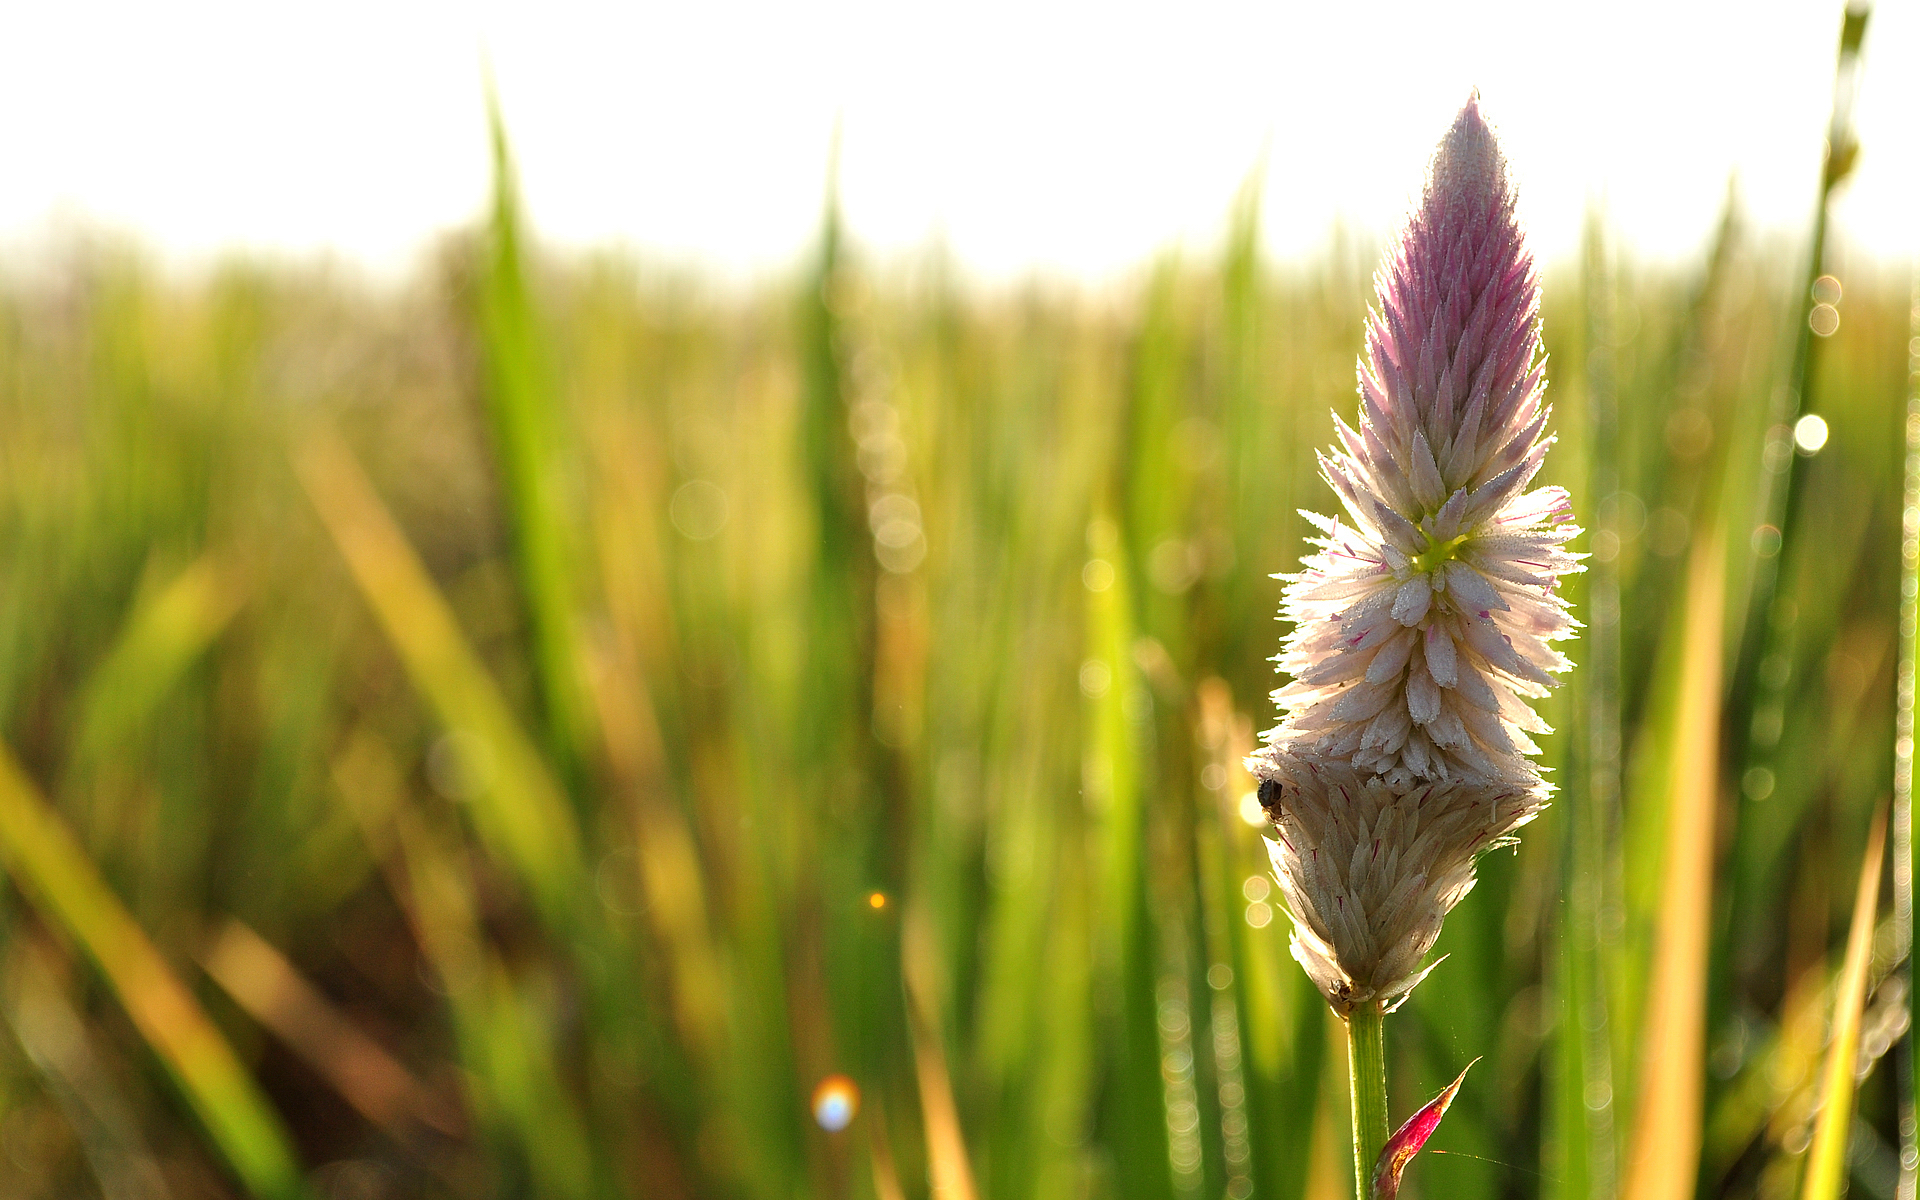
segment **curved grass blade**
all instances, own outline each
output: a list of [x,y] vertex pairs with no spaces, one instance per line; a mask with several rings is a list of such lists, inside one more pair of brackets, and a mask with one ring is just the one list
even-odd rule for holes
[[300,1168],[281,1120],[211,1020],[150,941],[4,746],[0,746],[0,857],[43,913],[60,925],[85,950],[121,1002],[130,1019],[167,1070],[237,1180],[252,1195],[273,1200],[293,1200],[307,1196]]
[[424,1128],[453,1139],[465,1137],[465,1119],[323,995],[280,951],[239,919],[230,917],[200,958],[203,968],[237,1004],[295,1052],[353,1108],[404,1146],[416,1145]]
[[578,827],[565,795],[462,634],[449,607],[345,445],[329,433],[312,436],[295,461],[310,498],[417,687],[464,750],[486,760],[474,771],[479,783],[471,807],[475,828],[493,856],[513,866],[537,908],[554,928],[564,931],[574,926],[579,880],[587,877]]
[[1856,1068],[1883,857],[1887,815],[1883,806],[1875,815],[1861,871],[1845,957],[1835,996],[1832,1032],[1821,1088],[1820,1109],[1810,1151],[1803,1200],[1835,1200],[1842,1194],[1847,1177],[1847,1151],[1852,1121]]

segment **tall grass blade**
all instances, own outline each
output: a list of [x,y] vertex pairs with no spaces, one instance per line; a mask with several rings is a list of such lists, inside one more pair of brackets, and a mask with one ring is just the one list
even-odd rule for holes
[[485,407],[512,543],[512,560],[529,624],[540,695],[548,727],[550,752],[567,773],[588,746],[590,723],[584,683],[573,570],[579,548],[572,545],[562,481],[569,477],[560,458],[562,413],[551,358],[531,292],[517,184],[499,101],[489,84],[488,119],[495,181],[478,299]]
[[404,1145],[415,1142],[425,1129],[454,1139],[465,1135],[464,1121],[375,1040],[357,1026],[309,982],[284,955],[243,922],[230,918],[201,958],[204,969],[249,1014],[294,1050],[361,1115]]
[[937,1008],[931,937],[922,918],[911,921],[904,949],[905,981],[909,1002],[913,1055],[926,1142],[932,1193],[941,1200],[976,1200],[974,1176],[955,1098],[946,1053],[939,1031],[942,1025]]
[[1816,282],[1828,269],[1827,243],[1833,193],[1852,171],[1859,149],[1853,129],[1853,109],[1863,67],[1861,52],[1871,6],[1858,0],[1847,0],[1839,41],[1830,120],[1804,274],[1792,307],[1794,352],[1784,388],[1774,391],[1762,483],[1765,520],[1784,535],[1779,554],[1759,557],[1754,561],[1743,630],[1730,693],[1736,736],[1770,750],[1767,738],[1753,738],[1747,720],[1786,687],[1784,675],[1768,683],[1759,668],[1785,623],[1776,608],[1779,579],[1789,577],[1800,540],[1794,536],[1805,493],[1805,470],[1795,470],[1791,439],[1799,417],[1819,410],[1813,391],[1817,363],[1828,339],[1815,336]]
[[1116,1009],[1108,1044],[1113,1080],[1110,1097],[1115,1157],[1138,1196],[1170,1197],[1173,1193],[1161,1059],[1153,917],[1147,883],[1142,721],[1135,719],[1151,702],[1133,654],[1134,628],[1130,565],[1119,529],[1111,520],[1096,516],[1087,529],[1088,558],[1111,565],[1112,584],[1087,594],[1087,659],[1082,668],[1082,691],[1088,696],[1085,780],[1100,845],[1101,874],[1097,907],[1106,928],[1103,985]]
[[1856,1066],[1860,1045],[1862,1010],[1865,1002],[1884,852],[1886,817],[1884,808],[1875,814],[1862,865],[1844,961],[1835,994],[1830,1038],[1821,1087],[1819,1114],[1811,1146],[1802,1200],[1836,1200],[1845,1190],[1849,1141],[1852,1134]]
[[119,639],[88,680],[70,756],[79,763],[93,764],[113,753],[134,726],[152,712],[194,661],[209,647],[240,608],[245,589],[211,552],[194,561],[164,584],[143,591]]
[[1637,1108],[1621,1195],[1628,1200],[1678,1200],[1693,1195],[1703,1118],[1708,960],[1714,869],[1713,823],[1718,802],[1718,735],[1722,689],[1724,553],[1720,536],[1698,538],[1688,567],[1677,703],[1668,764],[1667,819],[1655,954],[1647,990]]
[[296,1200],[307,1195],[299,1166],[282,1122],[218,1030],[108,886],[5,747],[0,747],[0,849],[12,874],[44,914],[63,928],[88,955],[116,994],[131,1021],[164,1066],[239,1183],[252,1195],[268,1200]]
[[371,734],[356,737],[334,765],[335,784],[383,868],[424,955],[446,994],[475,1118],[507,1152],[498,1162],[510,1190],[525,1181],[536,1194],[579,1200],[595,1195],[597,1157],[577,1106],[557,1070],[550,1043],[551,1016],[540,1011],[485,940],[476,906],[476,884],[447,834],[394,798],[402,787],[390,754]]
[[[689,1048],[714,1063],[724,1047],[728,975],[715,946],[708,906],[708,883],[691,830],[665,793],[660,733],[643,684],[603,653],[594,657],[589,674],[598,723],[605,736],[605,760],[627,806],[634,844],[633,866],[644,915],[671,963],[671,990],[675,1019]],[[624,854],[605,859],[598,871],[624,870]]]
[[1552,1186],[1564,1200],[1593,1200],[1614,1195],[1615,1179],[1614,1078],[1606,980],[1609,942],[1604,924],[1609,892],[1609,857],[1617,835],[1621,788],[1620,641],[1621,593],[1618,548],[1622,543],[1619,512],[1620,472],[1619,401],[1615,358],[1616,290],[1613,257],[1597,212],[1589,214],[1584,246],[1583,276],[1586,346],[1585,486],[1582,490],[1602,512],[1594,535],[1610,537],[1612,553],[1594,556],[1584,576],[1570,583],[1585,590],[1579,609],[1587,622],[1580,658],[1580,679],[1572,698],[1573,771],[1563,800],[1565,896],[1554,978],[1559,1007],[1550,1144],[1542,1159],[1553,1166]]
[[[1917,652],[1920,648],[1920,266],[1915,267],[1909,289],[1909,371],[1905,426],[1900,585],[1893,783],[1893,874],[1895,931],[1904,961],[1900,968],[1911,997],[1915,983],[1913,790]],[[1906,1052],[1898,1060],[1900,1139],[1903,1195],[1913,1195],[1920,1166],[1920,1104],[1916,1104],[1916,1083],[1920,1081],[1920,1039],[1908,1034]]]
[[495,858],[512,865],[536,907],[556,929],[569,930],[575,922],[579,880],[585,874],[580,835],[566,797],[461,633],[451,611],[343,442],[325,432],[313,435],[295,460],[308,494],[414,682],[452,738],[473,791],[470,808],[477,831]]

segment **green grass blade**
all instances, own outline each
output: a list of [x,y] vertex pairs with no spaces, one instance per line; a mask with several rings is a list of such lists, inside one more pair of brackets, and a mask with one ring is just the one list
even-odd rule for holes
[[470,811],[482,840],[497,859],[512,865],[537,908],[559,931],[572,929],[577,919],[578,881],[586,874],[579,831],[567,798],[462,634],[448,606],[344,444],[329,434],[317,434],[303,447],[296,464],[313,503],[417,687],[457,743],[475,788]]
[[224,1038],[108,886],[7,750],[0,746],[0,848],[13,875],[46,916],[66,930],[100,970],[136,1028],[165,1067],[235,1177],[250,1194],[267,1200],[296,1200],[307,1195],[300,1169],[283,1124]]
[[529,621],[534,659],[548,728],[549,750],[567,773],[589,746],[590,710],[581,674],[582,658],[576,611],[574,565],[579,554],[568,535],[570,526],[560,483],[568,476],[560,457],[562,411],[551,358],[531,292],[517,184],[498,98],[489,87],[488,108],[494,182],[479,300],[485,407],[512,540],[514,568]]
[[202,556],[163,585],[143,593],[116,643],[90,678],[85,691],[71,753],[76,761],[89,764],[110,755],[145,716],[150,714],[195,660],[209,647],[239,609],[242,589],[213,555]]
[[1088,530],[1088,558],[1111,565],[1111,584],[1087,595],[1087,660],[1082,669],[1082,690],[1088,695],[1086,784],[1101,846],[1100,901],[1096,909],[1104,913],[1106,981],[1117,1027],[1109,1034],[1113,1152],[1134,1196],[1170,1197],[1173,1193],[1162,1073],[1152,917],[1144,862],[1146,822],[1140,752],[1144,729],[1134,716],[1147,703],[1146,684],[1133,658],[1133,621],[1128,558],[1119,531],[1112,521],[1096,517]]
[[[1568,786],[1561,805],[1566,902],[1554,955],[1554,989],[1558,1003],[1552,1082],[1550,1142],[1541,1159],[1552,1167],[1552,1187],[1561,1200],[1595,1200],[1613,1195],[1615,1170],[1614,1079],[1606,977],[1610,952],[1603,917],[1611,888],[1607,861],[1617,838],[1621,784],[1620,665],[1620,521],[1617,501],[1605,517],[1594,511],[1595,534],[1610,537],[1612,552],[1589,561],[1587,573],[1570,581],[1586,626],[1572,700]],[[1583,298],[1586,320],[1585,422],[1579,436],[1586,468],[1584,486],[1575,491],[1595,506],[1620,492],[1620,421],[1614,342],[1617,298],[1613,258],[1598,214],[1589,215],[1584,247]]]
[[1875,815],[1861,869],[1844,961],[1835,995],[1828,1055],[1822,1074],[1818,1116],[1810,1152],[1802,1200],[1837,1200],[1845,1191],[1848,1152],[1854,1108],[1856,1064],[1860,1045],[1862,1011],[1865,1001],[1884,852],[1886,817],[1884,808]]
[[[1817,402],[1814,386],[1828,339],[1813,335],[1813,316],[1817,301],[1814,284],[1828,269],[1828,236],[1834,190],[1850,173],[1860,149],[1854,136],[1852,106],[1860,84],[1861,52],[1870,4],[1846,5],[1837,55],[1832,106],[1820,185],[1802,279],[1789,309],[1794,350],[1783,387],[1775,390],[1770,407],[1770,439],[1790,432],[1803,413],[1813,413],[1826,406]],[[1768,522],[1785,536],[1778,554],[1760,557],[1754,564],[1739,651],[1731,682],[1733,729],[1750,750],[1766,752],[1774,739],[1751,736],[1747,720],[1785,690],[1784,677],[1770,683],[1762,676],[1761,663],[1769,652],[1776,653],[1788,622],[1782,622],[1778,593],[1780,580],[1789,577],[1802,540],[1795,536],[1806,493],[1806,469],[1795,469],[1795,456],[1791,451],[1775,456],[1774,465],[1761,474],[1762,510]]]

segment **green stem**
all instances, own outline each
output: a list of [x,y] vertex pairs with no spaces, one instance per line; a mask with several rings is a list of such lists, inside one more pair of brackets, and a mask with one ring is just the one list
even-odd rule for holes
[[1384,1013],[1377,1004],[1366,1004],[1354,1010],[1347,1019],[1349,1042],[1349,1071],[1357,1200],[1372,1200],[1371,1186],[1375,1164],[1389,1136],[1384,1049]]

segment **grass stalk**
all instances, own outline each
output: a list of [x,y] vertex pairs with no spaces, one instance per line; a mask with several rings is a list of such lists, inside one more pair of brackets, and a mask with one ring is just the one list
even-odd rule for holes
[[1389,1137],[1384,1040],[1384,1013],[1378,1004],[1365,1004],[1355,1009],[1347,1018],[1349,1045],[1348,1061],[1356,1190],[1356,1200],[1370,1200],[1375,1165]]
[[0,746],[0,856],[40,909],[82,947],[119,999],[131,1021],[164,1066],[244,1190],[264,1200],[300,1200],[307,1195],[299,1164],[281,1120],[220,1032],[116,896],[6,748]]
[[561,415],[550,360],[529,282],[519,197],[504,121],[496,98],[489,89],[488,112],[495,186],[479,298],[480,347],[485,383],[485,407],[512,545],[511,557],[528,620],[549,750],[564,778],[572,774],[587,743],[590,724],[575,603],[573,565],[578,556],[570,541],[560,482],[568,476],[559,461]]
[[1796,527],[1805,492],[1805,470],[1795,470],[1792,436],[1798,417],[1818,409],[1812,389],[1825,338],[1813,335],[1814,286],[1826,269],[1828,231],[1833,192],[1850,173],[1859,153],[1852,122],[1852,105],[1858,91],[1862,45],[1871,6],[1850,2],[1846,7],[1838,50],[1831,115],[1806,264],[1792,310],[1794,350],[1784,387],[1774,394],[1760,483],[1765,520],[1784,535],[1779,554],[1755,558],[1742,637],[1730,687],[1732,730],[1750,757],[1769,754],[1778,735],[1755,737],[1749,726],[1752,717],[1786,690],[1787,680],[1783,671],[1771,683],[1762,680],[1761,664],[1769,652],[1779,653],[1780,630],[1789,624],[1776,609],[1779,580],[1788,575],[1798,546]]
[[[1560,1002],[1561,1080],[1556,1092],[1557,1183],[1565,1200],[1612,1196],[1615,1187],[1614,1077],[1607,997],[1608,938],[1604,920],[1610,893],[1607,858],[1617,832],[1622,778],[1620,712],[1621,619],[1620,524],[1616,510],[1596,532],[1612,539],[1613,553],[1595,557],[1576,586],[1584,587],[1586,622],[1579,689],[1573,697],[1574,761],[1578,766],[1564,801],[1566,897],[1558,957]],[[1616,295],[1613,256],[1598,213],[1590,214],[1584,249],[1584,307],[1586,311],[1586,494],[1601,502],[1618,494],[1620,437],[1615,349]]]
[[[1898,639],[1892,811],[1894,918],[1904,961],[1898,969],[1905,974],[1910,996],[1915,981],[1913,960],[1914,936],[1912,787],[1914,758],[1916,680],[1916,650],[1920,648],[1920,508],[1920,267],[1915,268],[1909,290],[1909,371],[1905,426],[1899,616],[1895,633]],[[1902,1163],[1920,1163],[1920,1113],[1916,1112],[1915,1080],[1920,1080],[1920,1040],[1910,1033],[1897,1065],[1899,1091],[1897,1115]]]
[[1631,1200],[1679,1200],[1693,1194],[1700,1143],[1705,1076],[1707,980],[1714,856],[1713,823],[1718,800],[1718,731],[1722,690],[1722,631],[1725,589],[1723,542],[1717,534],[1696,541],[1688,571],[1687,604],[1680,630],[1678,695],[1670,741],[1658,929],[1641,1036],[1642,1060],[1633,1138],[1621,1194]]
[[458,744],[462,770],[471,774],[475,791],[469,808],[477,831],[495,857],[514,866],[535,905],[556,930],[571,930],[576,922],[577,881],[586,874],[579,830],[565,795],[460,630],[451,609],[345,445],[332,435],[315,435],[296,461],[309,495],[414,682]]
[[1884,808],[1875,814],[1859,879],[1844,962],[1836,989],[1828,1054],[1822,1075],[1820,1107],[1809,1156],[1803,1200],[1835,1200],[1842,1195],[1847,1179],[1847,1151],[1852,1129],[1856,1069],[1861,1037],[1862,1011],[1865,1003],[1884,850],[1886,815]]

